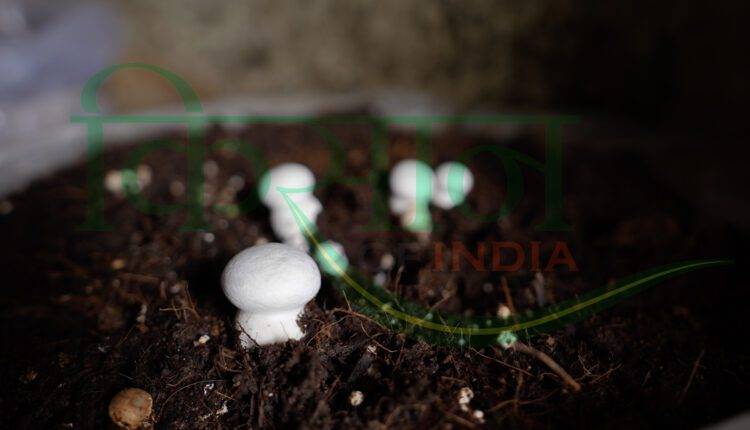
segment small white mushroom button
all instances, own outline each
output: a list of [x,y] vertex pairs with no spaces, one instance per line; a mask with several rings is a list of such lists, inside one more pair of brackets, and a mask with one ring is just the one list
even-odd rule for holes
[[224,293],[231,303],[239,309],[236,319],[243,347],[248,348],[256,345],[265,345],[303,337],[304,333],[298,325],[297,320],[304,310],[305,304],[312,300],[320,289],[321,277],[318,267],[313,259],[306,253],[294,247],[278,243],[268,243],[249,248],[234,256],[226,266],[222,275],[222,285]]
[[337,277],[339,276],[347,270],[349,263],[344,249],[342,245],[333,241],[327,241],[320,244],[315,251],[315,258],[323,272],[329,275]]
[[433,172],[430,166],[421,161],[413,159],[407,159],[396,164],[391,171],[389,179],[391,194],[389,205],[392,213],[400,217],[402,226],[412,231],[419,232],[430,232],[432,228],[431,215],[429,209],[429,205],[432,194],[432,188],[435,181]]
[[[313,191],[316,182],[313,174],[306,166],[296,163],[286,163],[275,167],[266,172],[260,181],[258,191],[261,200],[269,209],[271,213],[271,226],[278,238],[285,243],[304,250],[309,249],[305,236],[305,228],[315,231],[315,222],[322,209],[320,201],[314,196]],[[300,209],[309,224],[305,225],[298,221],[284,196],[286,195]]]
[[433,203],[438,207],[444,209],[450,209],[463,203],[466,197],[473,187],[474,183],[474,177],[468,167],[461,163],[455,162],[446,162],[437,167],[435,175],[436,181],[432,198]]

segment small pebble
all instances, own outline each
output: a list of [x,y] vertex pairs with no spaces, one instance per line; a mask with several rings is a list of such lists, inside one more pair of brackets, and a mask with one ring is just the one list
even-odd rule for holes
[[384,286],[387,281],[387,276],[384,272],[380,272],[375,275],[373,282],[376,286],[380,287]]
[[213,179],[218,175],[219,171],[219,167],[216,161],[212,160],[207,160],[203,165],[203,173],[207,179]]
[[510,309],[507,305],[503,304],[500,304],[497,311],[497,316],[501,318],[506,319],[510,317],[511,313]]
[[393,266],[395,264],[395,260],[392,254],[388,253],[386,253],[381,257],[380,264],[381,269],[386,270],[390,270]]
[[114,194],[121,194],[122,190],[122,173],[117,170],[111,170],[106,173],[104,180],[104,184],[106,189],[110,192]]
[[364,394],[360,391],[356,390],[351,392],[349,399],[351,405],[356,407],[362,404],[364,399]]
[[220,190],[217,201],[218,204],[227,205],[235,203],[236,194],[236,190],[230,187],[228,187]]
[[183,289],[183,284],[181,283],[177,283],[170,286],[169,289],[170,294],[174,294],[172,295],[179,294]]
[[215,235],[212,233],[208,232],[203,234],[203,240],[207,243],[213,243],[215,239]]
[[368,345],[366,348],[367,352],[368,352],[371,354],[376,354],[377,350],[376,346],[374,345]]
[[34,369],[30,370],[25,374],[23,378],[26,382],[30,382],[33,381],[37,378],[38,374]]
[[555,347],[556,341],[554,337],[550,336],[546,339],[546,343],[548,347],[553,348]]
[[484,283],[482,288],[485,293],[489,293],[488,294],[493,292],[493,285],[490,283]]
[[474,395],[473,391],[468,387],[464,387],[459,391],[458,402],[461,405],[468,405],[472,399],[473,399]]
[[136,175],[140,188],[142,189],[151,183],[152,179],[152,170],[149,165],[142,164],[137,167],[136,171]]
[[245,181],[243,177],[240,175],[233,175],[229,178],[228,182],[228,186],[236,191],[239,191],[243,189],[245,185]]
[[204,345],[210,340],[210,336],[205,334],[199,337],[197,341],[193,342],[195,346]]
[[473,417],[480,423],[484,423],[484,412],[480,410],[475,410],[473,413]]
[[121,428],[128,429],[137,429],[142,427],[149,418],[152,412],[153,400],[150,394],[143,390],[136,388],[129,388],[121,391],[113,397],[109,405],[109,415],[113,423]]
[[182,182],[177,180],[174,180],[170,183],[169,188],[170,194],[175,197],[180,197],[184,195],[185,191],[185,186]]
[[140,308],[139,314],[136,319],[136,323],[137,322],[141,324],[145,323],[146,319],[146,316],[148,308],[147,304],[143,303]]
[[126,264],[126,260],[119,258],[112,260],[111,264],[111,268],[114,270],[120,270],[124,268]]

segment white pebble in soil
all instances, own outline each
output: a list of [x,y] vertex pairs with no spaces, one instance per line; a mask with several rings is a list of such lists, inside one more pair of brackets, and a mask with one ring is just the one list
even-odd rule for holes
[[206,179],[214,179],[218,175],[219,171],[219,167],[217,162],[213,160],[207,160],[203,165],[203,172]]
[[363,392],[356,390],[351,392],[349,399],[351,405],[355,407],[356,407],[362,404],[364,400],[364,396]]
[[199,346],[204,345],[210,340],[210,336],[205,334],[203,335],[202,335],[194,342],[194,346]]
[[469,411],[469,404],[473,398],[474,394],[472,390],[468,387],[463,387],[459,392],[458,398],[458,402],[460,407],[463,411]]

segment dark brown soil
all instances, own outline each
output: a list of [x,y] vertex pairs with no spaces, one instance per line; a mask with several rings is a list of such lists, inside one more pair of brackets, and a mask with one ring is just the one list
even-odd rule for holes
[[[234,309],[223,297],[219,283],[220,271],[232,255],[264,238],[273,240],[265,209],[259,207],[237,216],[206,209],[209,231],[181,231],[185,213],[143,214],[128,199],[107,193],[104,210],[111,229],[103,232],[81,230],[87,203],[85,162],[38,182],[10,199],[14,210],[0,219],[2,278],[0,308],[2,324],[0,426],[7,428],[102,428],[108,425],[107,405],[120,389],[138,386],[154,398],[153,422],[157,428],[459,428],[463,427],[576,428],[700,427],[750,408],[750,363],[744,316],[750,293],[737,265],[689,274],[662,284],[582,322],[531,340],[530,344],[550,355],[582,385],[581,392],[571,392],[559,377],[536,359],[496,347],[458,349],[428,344],[388,330],[353,310],[327,280],[303,319],[307,334],[301,341],[242,351],[232,324]],[[489,222],[463,217],[460,211],[433,210],[436,228],[430,241],[459,241],[473,251],[477,243],[495,240],[541,241],[544,262],[555,240],[567,241],[580,271],[548,273],[547,301],[555,303],[648,268],[688,259],[716,257],[739,258],[748,238],[692,207],[655,182],[646,164],[635,153],[585,150],[566,148],[565,203],[571,232],[542,233],[532,229],[545,214],[539,174],[526,174],[526,193],[520,207],[504,222]],[[449,312],[493,315],[504,297],[500,276],[506,276],[517,313],[538,307],[529,268],[513,273],[482,271],[437,272],[431,269],[432,247],[395,228],[389,233],[364,228],[373,217],[371,187],[364,183],[329,184],[316,192],[326,208],[318,221],[322,235],[343,243],[354,267],[373,277],[385,252],[397,257],[388,287],[406,298]],[[235,135],[261,150],[271,165],[289,161],[303,161],[321,178],[330,170],[330,146],[309,127],[258,125],[234,135],[215,127],[208,141]],[[173,180],[185,180],[185,155],[158,150],[143,160],[154,172],[143,193],[153,202],[176,202]],[[482,215],[497,211],[504,194],[504,172],[498,159],[483,155],[471,163],[478,182],[468,201]],[[372,129],[362,125],[333,125],[329,130],[344,143],[345,174],[365,178],[370,172]],[[217,176],[206,179],[212,199],[219,198],[233,175],[243,175],[246,183],[236,198],[253,200],[257,171],[250,162],[230,151],[211,151],[208,157],[219,165]],[[496,142],[455,130],[441,134],[434,144],[434,163],[454,158],[467,147]],[[414,138],[405,132],[388,135],[388,163],[414,154]],[[537,134],[502,143],[543,160]],[[131,146],[105,155],[106,170],[121,168],[133,152]],[[466,412],[458,404],[458,392],[467,386],[475,393]],[[356,408],[348,400],[354,389],[364,393],[364,402]],[[476,410],[484,411],[484,424],[472,414]],[[203,334],[211,337],[204,345],[197,342]]]

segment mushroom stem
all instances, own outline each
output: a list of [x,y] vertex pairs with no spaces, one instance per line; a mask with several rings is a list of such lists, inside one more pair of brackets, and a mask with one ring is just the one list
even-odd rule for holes
[[284,311],[277,311],[266,313],[239,310],[237,314],[236,319],[237,326],[241,333],[240,337],[243,348],[248,348],[256,345],[263,345],[281,342],[291,339],[300,340],[304,335],[297,322],[298,318],[303,312],[304,308],[298,308]]

